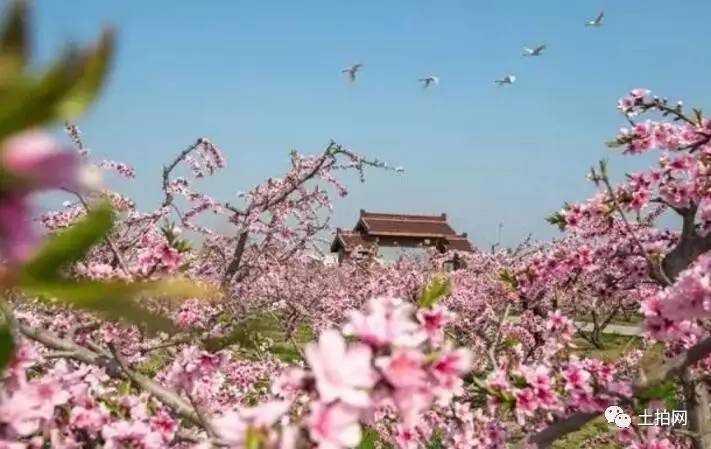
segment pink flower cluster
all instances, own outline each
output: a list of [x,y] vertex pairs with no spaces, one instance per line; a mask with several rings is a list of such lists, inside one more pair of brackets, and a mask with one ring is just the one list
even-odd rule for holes
[[144,249],[138,260],[139,266],[139,271],[145,275],[149,275],[155,273],[170,273],[176,271],[183,259],[179,251],[166,243],[164,243],[157,246]]
[[230,356],[228,352],[224,351],[213,353],[201,350],[193,345],[183,349],[174,360],[159,377],[166,385],[175,390],[184,393],[195,402],[205,404],[215,397],[225,381],[225,377],[222,372],[228,363]]
[[[446,405],[455,394],[460,394],[462,385],[461,376],[470,370],[472,353],[465,349],[454,349],[449,345],[441,346],[439,341],[432,341],[427,335],[435,335],[435,340],[440,340],[437,334],[442,330],[436,323],[444,323],[446,314],[443,310],[431,312],[442,316],[428,321],[426,330],[417,320],[415,308],[399,299],[379,298],[370,301],[365,312],[353,312],[344,332],[357,340],[348,342],[342,333],[333,329],[324,331],[317,342],[306,345],[305,356],[310,370],[292,369],[275,386],[277,392],[301,391],[309,397],[308,415],[305,419],[309,437],[320,448],[330,449],[355,447],[362,437],[361,424],[379,406],[394,405],[405,425],[415,425],[436,401]],[[244,411],[232,415],[231,427],[221,419],[224,435],[245,425]],[[281,403],[274,403],[268,409],[285,413],[288,408]],[[268,413],[269,418],[262,423],[269,426],[279,417]]]
[[642,304],[642,310],[645,317],[645,326],[650,335],[657,339],[664,340],[677,338],[684,335],[693,330],[693,324],[695,320],[711,317],[711,253],[698,258],[694,265],[681,273],[675,284],[647,298]]
[[116,172],[122,176],[126,178],[135,178],[135,170],[130,166],[125,163],[115,161],[106,160],[99,162],[98,166],[104,169],[108,170],[112,170]]
[[146,449],[162,449],[174,439],[178,423],[161,408],[150,414],[147,398],[128,395],[120,397],[116,408],[126,418],[117,420],[103,399],[105,395],[113,393],[113,389],[105,387],[108,377],[102,370],[85,365],[77,366],[62,359],[41,375],[28,378],[27,370],[31,368],[39,369],[45,361],[25,342],[17,352],[15,359],[3,380],[3,388],[0,392],[0,422],[4,428],[0,432],[0,446],[7,444],[14,448],[21,449],[50,446],[59,449],[73,449],[103,441],[106,448],[121,449],[128,447]]
[[186,154],[183,158],[188,164],[193,174],[197,178],[205,177],[205,171],[211,175],[218,170],[224,168],[225,164],[225,160],[220,151],[212,142],[205,138],[199,138],[196,147],[196,152],[192,155]]
[[306,358],[312,370],[320,400],[312,411],[310,422],[311,435],[323,447],[350,447],[356,444],[360,437],[358,421],[371,408],[384,403],[393,403],[406,425],[414,425],[436,400],[446,403],[456,394],[461,392],[461,376],[468,371],[472,363],[471,354],[465,349],[453,349],[448,346],[436,349],[441,342],[440,334],[448,316],[442,308],[419,314],[425,326],[414,320],[415,310],[401,300],[382,298],[370,301],[365,312],[352,312],[345,329],[347,334],[355,336],[359,341],[348,346],[340,333],[333,331],[324,332],[318,342],[307,347]]

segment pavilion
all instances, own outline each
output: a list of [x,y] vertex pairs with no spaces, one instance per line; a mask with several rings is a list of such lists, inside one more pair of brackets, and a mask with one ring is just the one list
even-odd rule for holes
[[331,245],[331,252],[338,253],[339,262],[354,255],[363,256],[377,256],[379,247],[396,247],[407,248],[434,247],[443,253],[448,251],[463,252],[473,252],[474,248],[468,240],[466,233],[459,234],[448,224],[446,214],[434,215],[416,215],[367,212],[361,208],[359,219],[351,232],[338,228],[334,240]]

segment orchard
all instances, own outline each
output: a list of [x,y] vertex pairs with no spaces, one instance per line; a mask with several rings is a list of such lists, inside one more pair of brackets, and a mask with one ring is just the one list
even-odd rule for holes
[[[609,144],[631,157],[654,152],[657,164],[614,183],[604,162],[594,165],[588,176],[599,192],[588,200],[571,199],[547,219],[562,232],[551,242],[524,242],[517,248],[460,254],[464,262],[458,270],[443,273],[442,266],[452,255],[433,252],[426,261],[403,258],[390,266],[354,258],[332,266],[317,258],[335,196],[348,195],[342,175],[352,171],[364,181],[369,171],[396,169],[331,141],[315,154],[290,153],[286,172],[258,184],[230,203],[200,192],[200,179],[231,168],[215,142],[200,136],[169,156],[153,182],[163,198],[154,210],[139,211],[131,198],[103,187],[98,173],[112,170],[130,183],[135,174],[128,161],[102,160],[74,123],[98,95],[113,58],[114,34],[108,30],[91,45],[73,50],[38,71],[30,67],[26,3],[14,1],[5,13],[0,46],[0,449],[117,449],[202,448],[265,449],[338,448],[550,448],[602,420],[606,407],[617,404],[630,415],[661,408],[687,410],[686,426],[616,428],[603,421],[602,430],[579,441],[580,446],[640,449],[711,448],[711,121],[701,113],[638,88],[619,99],[622,128]],[[603,348],[605,328],[625,313],[641,314],[644,336],[607,362],[579,350],[581,340]],[[68,198],[49,212],[37,213],[36,194],[50,191]],[[230,224],[227,233],[212,229],[201,219],[210,213]],[[67,131],[63,138],[47,131],[58,125]]]

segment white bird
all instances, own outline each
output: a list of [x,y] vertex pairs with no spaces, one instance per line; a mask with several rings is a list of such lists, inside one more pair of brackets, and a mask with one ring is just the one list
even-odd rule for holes
[[602,25],[604,16],[605,15],[604,11],[601,11],[596,18],[587,22],[586,21],[586,26],[591,26],[598,27]]
[[354,64],[349,67],[342,70],[341,69],[341,73],[347,73],[351,82],[354,82],[356,79],[356,75],[357,73],[363,65],[364,64],[358,63]]
[[496,83],[500,86],[502,86],[508,84],[513,84],[516,80],[516,76],[514,75],[508,75],[502,79],[499,80],[495,80],[495,84]]
[[544,49],[546,48],[546,44],[543,44],[533,48],[524,47],[524,51],[523,55],[526,56],[541,56],[542,54]]
[[418,79],[419,82],[423,83],[423,88],[428,88],[431,84],[438,85],[439,83],[439,78],[435,76],[426,76],[428,77]]

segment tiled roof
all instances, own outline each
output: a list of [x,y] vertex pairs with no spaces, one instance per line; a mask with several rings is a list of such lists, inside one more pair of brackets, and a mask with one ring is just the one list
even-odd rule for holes
[[425,238],[443,238],[451,235],[455,235],[456,233],[447,222],[445,214],[439,215],[414,215],[371,213],[362,211],[360,218],[354,230],[359,231],[363,231],[370,236],[407,236]]
[[446,248],[450,250],[460,251],[473,252],[474,248],[465,236],[449,236],[445,239],[447,240]]
[[346,231],[338,229],[334,240],[331,246],[331,251],[336,252],[342,247],[346,252],[350,252],[359,245],[365,248],[378,246],[372,241],[363,240],[363,236],[360,232],[350,231]]
[[342,248],[348,253],[359,245],[365,248],[378,247],[378,237],[382,237],[392,241],[392,237],[407,237],[417,239],[432,239],[425,244],[434,244],[441,245],[443,250],[450,250],[472,252],[474,248],[468,240],[466,233],[459,235],[447,222],[446,214],[436,215],[421,215],[374,213],[361,210],[360,217],[353,231],[345,231],[339,228],[331,247],[331,252],[337,252]]

